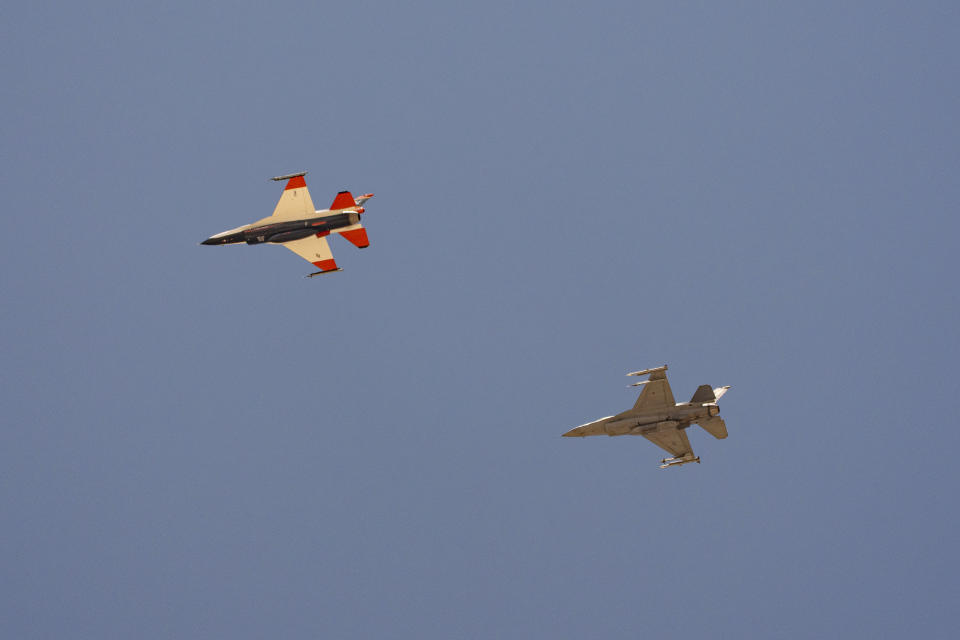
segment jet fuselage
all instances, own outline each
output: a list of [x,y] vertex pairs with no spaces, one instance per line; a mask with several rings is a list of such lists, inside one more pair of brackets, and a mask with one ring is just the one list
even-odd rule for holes
[[356,224],[359,220],[359,212],[343,212],[297,220],[293,220],[263,224],[263,221],[217,234],[205,240],[200,244],[207,245],[219,245],[245,242],[249,244],[270,243],[284,243],[314,235],[326,235],[336,229]]
[[608,435],[641,435],[648,430],[656,430],[660,428],[678,428],[683,429],[704,419],[719,415],[719,406],[714,403],[682,403],[674,406],[646,411],[630,409],[614,416],[605,426],[605,430]]

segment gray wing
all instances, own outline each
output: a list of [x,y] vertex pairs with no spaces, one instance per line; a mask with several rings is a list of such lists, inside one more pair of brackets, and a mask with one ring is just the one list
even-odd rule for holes
[[693,453],[689,440],[685,431],[677,428],[667,429],[668,430],[655,431],[640,434],[658,446],[670,453],[674,457],[678,458],[688,455],[692,457]]
[[644,387],[633,408],[634,410],[645,409],[652,409],[662,407],[674,407],[676,404],[665,371],[658,371],[650,375],[649,380],[644,383]]

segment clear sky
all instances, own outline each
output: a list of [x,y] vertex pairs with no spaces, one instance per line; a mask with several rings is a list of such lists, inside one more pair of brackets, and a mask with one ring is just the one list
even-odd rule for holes
[[[953,637],[957,597],[958,301],[956,254],[960,197],[960,10],[955,2],[488,2],[479,3],[17,2],[1,12],[3,250],[0,254],[0,636],[7,638],[590,638]],[[361,252],[339,237],[330,242],[343,273],[306,280],[310,265],[278,246],[205,247],[201,239],[270,214],[282,188],[267,177],[303,170],[318,208],[342,189],[374,193],[365,217],[372,245]],[[623,373],[667,362],[676,399],[687,400],[699,384],[733,385],[720,405],[731,435],[721,442],[695,427],[689,437],[704,463],[660,472],[661,451],[641,438],[560,438],[572,426],[628,408],[636,397]]]

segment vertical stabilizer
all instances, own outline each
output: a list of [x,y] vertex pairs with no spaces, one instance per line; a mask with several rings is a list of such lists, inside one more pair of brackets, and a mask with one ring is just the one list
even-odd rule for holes
[[339,191],[329,209],[332,210],[336,210],[355,207],[357,204],[350,191]]
[[700,385],[689,402],[692,404],[712,403],[716,401],[716,397],[713,388],[709,385]]

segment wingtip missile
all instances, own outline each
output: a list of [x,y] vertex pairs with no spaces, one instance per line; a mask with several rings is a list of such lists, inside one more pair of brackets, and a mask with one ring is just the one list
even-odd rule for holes
[[319,271],[305,275],[304,278],[312,278],[316,276],[321,275],[343,271],[343,268],[332,269],[323,271]]
[[307,171],[302,172],[294,173],[273,177],[269,180],[276,181],[280,181],[289,179],[297,177],[301,177],[307,175]]
[[700,464],[700,456],[689,458],[666,458],[661,460],[660,470],[676,466],[680,466],[694,462]]
[[668,367],[666,364],[659,367],[652,368],[638,371],[632,372],[625,374],[628,376],[640,376],[660,372],[666,371]]

